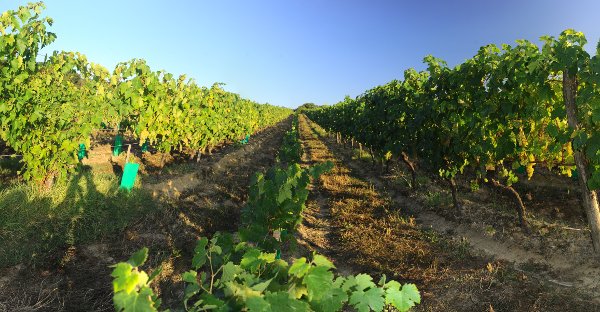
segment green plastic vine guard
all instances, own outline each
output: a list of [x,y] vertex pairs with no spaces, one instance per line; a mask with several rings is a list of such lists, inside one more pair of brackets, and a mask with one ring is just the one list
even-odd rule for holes
[[[286,231],[285,229],[280,231],[278,230],[274,231],[273,235],[277,240],[281,242],[283,236],[287,235],[287,229]],[[281,260],[281,251],[280,249],[276,249],[276,256],[275,258],[279,260],[280,258]]]
[[245,145],[246,144],[249,142],[250,136],[251,135],[246,135],[246,137],[240,141],[240,143]]
[[135,179],[136,179],[139,167],[139,164],[135,163],[126,163],[124,167],[123,173],[120,186],[121,189],[125,189],[129,191],[132,189],[135,183]]
[[142,144],[141,148],[141,152],[143,153],[148,152],[149,146],[149,141],[147,140]]
[[80,161],[86,156],[86,149],[85,144],[81,143],[79,145],[79,149],[77,154],[79,162]]
[[113,152],[113,156],[117,156],[121,153],[123,144],[122,143],[122,136],[119,134],[116,135],[115,140]]

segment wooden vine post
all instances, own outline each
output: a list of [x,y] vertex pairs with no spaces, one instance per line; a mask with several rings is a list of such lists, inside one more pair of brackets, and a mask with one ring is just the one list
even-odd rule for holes
[[[581,190],[583,202],[587,217],[594,249],[596,253],[600,253],[600,209],[598,201],[598,195],[596,190],[591,190],[588,185],[588,181],[591,173],[588,169],[588,162],[583,152],[578,149],[574,149],[574,159],[578,172],[578,178]],[[571,128],[576,131],[581,129],[580,128],[577,118],[576,96],[577,92],[577,76],[570,73],[568,69],[563,70],[563,97],[565,104],[567,115],[568,123]]]

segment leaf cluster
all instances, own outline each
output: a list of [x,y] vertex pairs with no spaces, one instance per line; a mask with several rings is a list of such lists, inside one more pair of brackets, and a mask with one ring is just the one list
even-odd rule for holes
[[0,139],[22,156],[23,169],[21,173],[25,180],[51,185],[56,178],[64,178],[75,170],[79,161],[76,154],[80,143],[90,146],[90,137],[93,131],[103,125],[128,132],[142,144],[147,142],[154,145],[158,151],[167,153],[176,149],[192,155],[226,142],[235,141],[284,119],[292,113],[291,109],[253,102],[225,90],[218,83],[209,88],[201,87],[184,76],[176,77],[166,71],[153,71],[144,60],[137,59],[117,64],[112,73],[98,64],[90,63],[84,55],[74,52],[54,52],[49,58],[39,61],[39,51],[53,42],[57,36],[47,29],[54,21],[40,16],[45,4],[39,2],[4,12],[0,17]]
[[[302,220],[302,215],[308,195],[307,187],[311,179],[316,179],[322,174],[330,170],[334,166],[330,161],[307,168],[300,167],[296,162],[285,168],[275,166],[268,170],[266,174],[258,173],[251,179],[248,201],[242,211],[240,234],[243,240],[255,243],[264,250],[273,251],[280,249],[285,244],[293,240],[296,229]],[[275,231],[280,232],[280,237],[273,235]]]
[[[336,268],[329,260],[319,254],[313,254],[311,261],[303,257],[290,263],[276,258],[274,253],[267,253],[245,242],[236,242],[231,234],[217,234],[210,240],[203,238],[198,241],[192,263],[192,269],[183,274],[182,278],[185,283],[184,306],[187,311],[254,311],[258,312],[281,311],[341,311],[345,306],[350,306],[361,312],[365,311],[382,311],[386,305],[392,306],[401,311],[407,311],[422,300],[415,284],[401,284],[393,280],[387,281],[385,275],[376,284],[369,275],[363,274],[352,276],[337,276],[332,270]],[[114,303],[117,311],[159,311],[160,301],[148,285],[155,275],[149,276],[138,268],[146,260],[148,249],[141,249],[129,261],[115,265],[113,272]]]
[[[518,182],[520,169],[530,179],[537,167],[545,167],[558,173],[570,176],[575,171],[573,150],[582,150],[591,164],[592,174],[588,187],[595,189],[600,187],[600,97],[600,61],[598,55],[592,57],[583,49],[586,41],[582,33],[566,29],[558,38],[542,37],[544,44],[540,47],[526,40],[518,40],[514,46],[505,44],[500,47],[493,45],[484,46],[471,58],[451,69],[443,60],[430,56],[423,58],[427,69],[420,72],[410,69],[405,71],[403,81],[395,80],[367,91],[354,99],[347,97],[336,105],[306,112],[307,116],[327,129],[355,139],[382,155],[390,154],[399,158],[404,153],[419,161],[419,166],[444,178],[451,178],[468,170],[483,179],[492,171],[508,185]],[[564,102],[562,79],[567,71],[577,76],[577,118],[582,122],[576,127],[568,123]]]

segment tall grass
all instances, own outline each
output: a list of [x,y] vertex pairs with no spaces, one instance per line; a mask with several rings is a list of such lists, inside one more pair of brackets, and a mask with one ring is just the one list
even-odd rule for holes
[[45,260],[50,254],[77,244],[81,244],[104,237],[124,229],[133,220],[157,208],[150,194],[138,187],[129,192],[118,190],[119,178],[109,174],[99,175],[84,169],[74,176],[67,182],[55,185],[50,191],[42,191],[37,188],[23,184],[12,185],[0,191],[0,268],[24,262],[33,263]]

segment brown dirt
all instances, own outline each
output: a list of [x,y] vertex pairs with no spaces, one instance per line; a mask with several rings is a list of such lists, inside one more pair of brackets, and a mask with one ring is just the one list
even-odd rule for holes
[[[186,170],[195,170],[189,176],[202,177],[188,183],[175,177],[169,182],[147,185],[148,189],[157,190],[163,209],[136,222],[125,229],[123,233],[102,238],[93,243],[82,246],[72,246],[53,255],[46,263],[33,267],[18,266],[0,269],[0,311],[112,311],[112,289],[109,265],[125,260],[143,246],[150,247],[150,256],[143,269],[151,271],[161,266],[163,270],[156,280],[155,290],[163,300],[163,307],[181,307],[183,295],[183,287],[180,276],[185,271],[189,269],[196,240],[200,237],[211,235],[215,232],[236,230],[239,218],[239,211],[246,199],[248,181],[253,173],[273,164],[284,131],[291,127],[289,119],[252,137],[248,145],[227,147],[203,159],[194,168],[187,166]],[[162,188],[170,185],[169,190],[177,188],[177,192],[160,192]],[[176,187],[179,182],[185,183],[183,187]]]
[[262,165],[267,166],[272,165],[274,160],[267,159],[276,152],[271,150],[274,146],[273,141],[280,136],[281,127],[265,130],[261,135],[252,137],[248,144],[242,146],[232,150],[228,149],[221,151],[218,155],[221,157],[202,157],[200,162],[194,166],[194,171],[181,175],[169,177],[164,177],[157,183],[147,184],[143,185],[156,196],[165,196],[173,198],[177,198],[183,193],[207,183],[209,188],[213,189],[215,181],[205,179],[209,176],[218,177],[223,175],[229,178],[236,173],[247,162],[246,155],[260,153],[266,157],[261,157],[258,162],[265,160]]
[[[319,183],[313,203],[317,208],[308,209],[309,214],[301,230],[301,238],[308,245],[332,258],[339,267],[342,263],[348,272],[365,271],[374,275],[383,274],[401,281],[415,282],[422,292],[424,302],[416,309],[424,311],[528,311],[600,311],[600,304],[581,291],[579,287],[571,287],[559,279],[553,281],[540,273],[540,267],[536,263],[523,261],[521,267],[514,269],[511,261],[517,260],[524,250],[516,251],[511,245],[499,250],[497,243],[478,232],[463,231],[460,226],[433,214],[416,214],[416,220],[406,212],[423,211],[418,200],[402,195],[405,191],[396,191],[363,161],[352,159],[353,154],[335,143],[335,139],[326,138],[314,123],[309,127],[306,119],[301,118],[300,127],[301,137],[307,147],[306,151],[312,161],[334,160],[336,166],[332,173],[324,175]],[[511,252],[514,256],[510,259],[505,259],[499,255]],[[488,253],[482,252],[479,248],[488,248]]]

